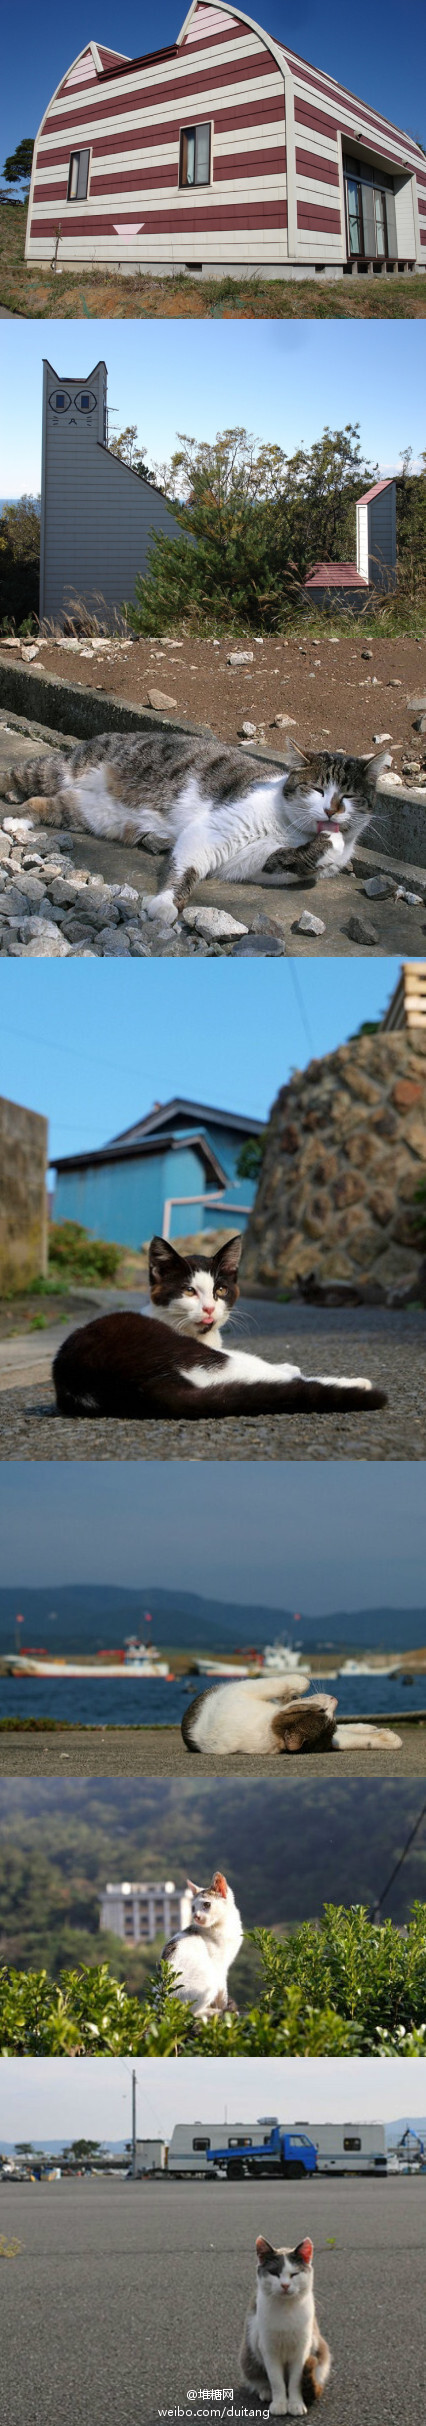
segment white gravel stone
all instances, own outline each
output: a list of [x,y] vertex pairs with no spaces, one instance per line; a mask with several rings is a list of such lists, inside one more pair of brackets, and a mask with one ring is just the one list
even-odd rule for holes
[[232,651],[227,657],[227,664],[233,667],[237,668],[243,665],[252,663],[254,654],[253,650],[245,651]]
[[158,712],[176,709],[177,705],[177,700],[157,689],[150,689],[147,693],[146,700],[146,704]]
[[201,908],[183,910],[182,916],[183,924],[207,939],[219,940],[246,935],[248,931],[247,925],[236,921],[230,914],[216,908]]
[[383,744],[392,741],[392,735],[388,732],[382,732],[378,733],[373,733],[372,739],[374,744]]
[[22,947],[22,956],[29,957],[65,957],[70,955],[70,947],[67,941],[59,934],[59,930],[57,929],[49,936],[41,934]]
[[293,931],[308,935],[319,936],[326,932],[325,922],[310,912],[305,910],[294,924]]
[[239,730],[238,738],[251,739],[256,735],[257,728],[255,724],[249,720],[245,720]]

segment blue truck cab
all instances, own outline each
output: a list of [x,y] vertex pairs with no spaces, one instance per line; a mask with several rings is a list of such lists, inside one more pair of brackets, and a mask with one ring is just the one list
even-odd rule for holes
[[256,2178],[266,2174],[277,2175],[289,2179],[301,2178],[315,2173],[317,2169],[317,2152],[314,2144],[305,2133],[298,2131],[290,2132],[276,2124],[262,2145],[252,2142],[249,2135],[223,2147],[207,2150],[206,2164],[217,2171],[225,2172],[228,2179]]

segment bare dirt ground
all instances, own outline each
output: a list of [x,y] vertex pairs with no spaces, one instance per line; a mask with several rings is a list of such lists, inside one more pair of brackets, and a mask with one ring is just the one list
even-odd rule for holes
[[[406,748],[418,757],[426,746],[412,731],[413,716],[406,699],[426,688],[426,639],[402,634],[390,639],[369,635],[362,622],[355,632],[332,638],[318,616],[317,632],[290,638],[267,636],[259,642],[251,635],[225,634],[217,646],[211,639],[197,638],[179,627],[169,640],[137,639],[124,650],[116,645],[98,651],[86,642],[87,656],[44,640],[37,660],[41,668],[76,684],[140,707],[147,703],[148,690],[154,686],[170,696],[178,713],[199,725],[208,725],[222,741],[235,742],[245,719],[254,723],[259,741],[262,731],[272,752],[281,750],[284,728],[273,724],[277,714],[289,717],[288,729],[300,746],[329,745],[357,755],[373,750],[375,733],[389,731],[396,772]],[[228,654],[241,648],[253,651],[253,663],[238,670],[227,665]],[[367,661],[362,653],[367,647],[371,654]]]
[[[281,1765],[271,1770],[271,1761],[240,1755],[219,1760],[199,1755],[189,1771],[189,1760],[178,1728],[109,1729],[101,1727],[90,1731],[74,1728],[65,1736],[0,1731],[0,1776],[164,1777],[207,1776],[282,1777]],[[326,1778],[332,1769],[333,1777],[424,1777],[426,1770],[426,1726],[396,1727],[402,1738],[400,1749],[350,1751],[346,1753],[299,1755],[293,1765],[296,1778],[316,1775]]]

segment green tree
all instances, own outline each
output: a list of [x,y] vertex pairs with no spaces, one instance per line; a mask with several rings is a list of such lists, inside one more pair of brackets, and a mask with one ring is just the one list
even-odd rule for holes
[[152,482],[154,475],[147,462],[143,449],[141,450],[138,438],[137,425],[127,425],[123,432],[110,442],[109,450],[116,458],[125,463],[140,477]]
[[341,432],[324,431],[321,439],[309,450],[299,447],[291,458],[274,441],[258,445],[244,428],[227,429],[210,444],[183,435],[163,477],[163,486],[183,535],[174,541],[159,533],[153,539],[148,577],[136,583],[137,606],[128,612],[134,630],[160,629],[184,616],[201,628],[213,620],[275,631],[301,600],[308,567],[319,557],[335,559],[355,551],[355,501],[378,468],[365,464],[360,447],[358,425],[349,425]]
[[34,139],[22,139],[14,154],[7,157],[2,172],[4,179],[9,186],[22,185],[26,188],[21,199],[26,200],[29,190],[34,149]]
[[24,622],[34,622],[38,615],[39,595],[40,533],[40,499],[25,494],[19,500],[6,504],[0,517],[0,629],[20,628]]
[[241,1148],[237,1162],[237,1175],[239,1179],[257,1180],[260,1174],[266,1147],[267,1129],[260,1136],[246,1139]]

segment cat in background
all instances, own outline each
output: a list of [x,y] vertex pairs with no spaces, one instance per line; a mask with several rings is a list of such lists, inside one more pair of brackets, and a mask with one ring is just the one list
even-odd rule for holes
[[231,881],[284,882],[290,871],[309,883],[349,866],[354,846],[372,818],[378,779],[390,760],[385,750],[364,758],[328,750],[302,751],[289,739],[283,745],[283,765],[261,760],[212,737],[152,733],[102,734],[73,748],[68,756],[61,750],[19,763],[8,772],[8,801],[26,801],[32,823],[80,828],[106,838],[140,846],[156,854],[170,847],[164,887],[149,903],[149,915],[171,926],[188,902],[196,884],[214,874]]
[[228,1970],[238,1954],[243,1938],[242,1922],[232,1890],[223,1874],[219,1871],[214,1874],[211,1885],[206,1891],[188,1879],[187,1884],[192,1896],[192,1916],[188,1926],[174,1935],[163,1948],[162,1960],[169,1963],[174,1974],[174,1992],[180,2000],[191,2004],[194,2017],[204,2021],[212,2012],[225,2012],[228,2005]]
[[365,1378],[306,1377],[291,1363],[270,1364],[259,1356],[223,1350],[221,1332],[238,1299],[238,1268],[243,1241],[240,1233],[227,1241],[211,1258],[180,1256],[168,1241],[156,1236],[151,1242],[149,1260],[152,1314],[122,1311],[100,1317],[68,1336],[60,1347],[53,1368],[58,1413],[70,1417],[105,1416],[126,1419],[219,1417],[288,1412],[364,1409],[367,1413],[386,1404],[386,1396]]
[[303,2417],[314,2400],[321,2397],[330,2373],[331,2353],[319,2327],[315,2309],[312,2239],[306,2237],[294,2249],[276,2248],[261,2236],[256,2242],[257,2276],[255,2293],[246,2317],[240,2356],[240,2364],[244,2381],[252,2393],[269,2402],[269,2415]]
[[401,1747],[401,1738],[393,1730],[356,1722],[336,1723],[337,1699],[329,1694],[313,1694],[306,1698],[310,1677],[299,1670],[288,1678],[268,1676],[215,1684],[195,1698],[185,1712],[181,1724],[181,1732],[187,1751],[219,1757],[238,1753],[260,1756],[330,1751],[343,1752],[360,1747],[371,1749]]

